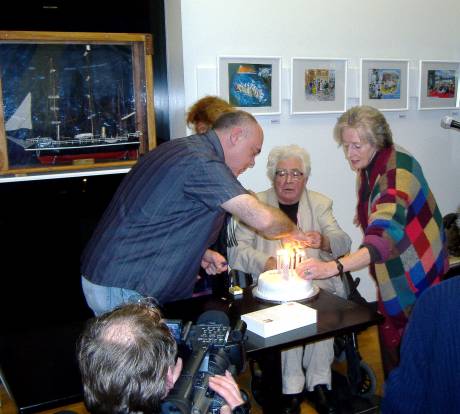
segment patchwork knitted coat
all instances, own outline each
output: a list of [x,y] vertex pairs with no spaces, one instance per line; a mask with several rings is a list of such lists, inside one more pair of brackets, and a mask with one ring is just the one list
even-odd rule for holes
[[448,269],[448,256],[441,214],[419,164],[411,154],[399,147],[391,147],[379,150],[369,166],[360,172],[358,217],[364,232],[363,246],[368,246],[377,253],[377,259],[370,265],[370,270],[378,284],[381,309],[386,315],[399,321],[398,326],[403,329],[416,298],[428,287],[439,282],[441,277]]

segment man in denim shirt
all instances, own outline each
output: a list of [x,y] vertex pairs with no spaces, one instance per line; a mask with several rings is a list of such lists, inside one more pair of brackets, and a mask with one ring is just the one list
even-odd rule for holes
[[247,192],[237,179],[240,174],[254,165],[255,157],[260,153],[263,142],[263,131],[253,116],[243,111],[235,111],[223,115],[206,134],[176,139],[161,145],[143,157],[124,179],[96,229],[83,254],[82,261],[82,284],[87,303],[97,316],[123,303],[145,296],[155,297],[159,304],[190,297],[200,265],[211,275],[227,269],[225,259],[218,253],[208,249],[215,239],[227,212],[236,215],[244,222],[270,238],[286,238],[299,241],[308,241],[306,235],[293,224],[282,212],[259,201]]

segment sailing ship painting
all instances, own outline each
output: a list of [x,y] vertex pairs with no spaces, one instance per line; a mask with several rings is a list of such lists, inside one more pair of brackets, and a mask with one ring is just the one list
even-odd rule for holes
[[143,133],[136,112],[131,49],[129,45],[80,44],[21,44],[20,53],[16,44],[0,44],[0,62],[8,62],[2,68],[2,85],[5,128],[10,166],[14,168],[26,165],[59,165],[86,162],[98,163],[103,161],[136,160],[139,155],[139,149]]

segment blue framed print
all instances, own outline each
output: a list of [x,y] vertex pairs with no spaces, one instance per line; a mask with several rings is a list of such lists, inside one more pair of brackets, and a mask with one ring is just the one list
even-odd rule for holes
[[367,105],[372,106],[382,111],[393,111],[408,110],[409,94],[409,60],[367,59],[362,58],[360,64],[360,105]]
[[217,83],[218,95],[236,107],[256,115],[273,115],[281,113],[281,93],[280,89],[281,67],[281,57],[255,57],[233,56],[218,56],[218,81]]

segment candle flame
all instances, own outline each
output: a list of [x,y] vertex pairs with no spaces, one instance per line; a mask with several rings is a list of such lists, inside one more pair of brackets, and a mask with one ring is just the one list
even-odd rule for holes
[[301,262],[305,257],[305,252],[299,249],[287,247],[287,248],[276,250],[277,264],[277,271],[283,271],[285,278],[289,278],[289,271],[296,269],[297,265],[301,263]]

